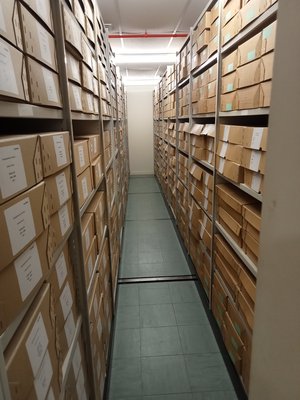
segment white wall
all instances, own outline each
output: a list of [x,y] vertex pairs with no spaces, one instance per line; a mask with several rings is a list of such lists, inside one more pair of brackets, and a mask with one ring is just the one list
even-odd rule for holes
[[131,175],[146,174],[154,174],[153,166],[154,162],[153,149],[153,94],[154,86],[129,86],[125,89],[127,90],[128,110],[128,127],[129,149],[130,171]]

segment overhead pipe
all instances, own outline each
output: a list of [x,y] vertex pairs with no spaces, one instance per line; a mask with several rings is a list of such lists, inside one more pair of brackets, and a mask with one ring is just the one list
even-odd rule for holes
[[143,38],[141,39],[150,38],[184,38],[188,36],[188,33],[162,34],[151,34],[145,33],[143,34],[110,34],[109,37],[111,39],[136,39]]

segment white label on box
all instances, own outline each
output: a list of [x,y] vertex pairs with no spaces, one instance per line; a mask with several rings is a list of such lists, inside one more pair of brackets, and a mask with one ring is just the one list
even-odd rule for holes
[[70,347],[75,334],[76,327],[72,310],[71,311],[67,319],[64,326],[65,335],[67,340],[68,347]]
[[264,128],[253,128],[253,131],[251,143],[251,148],[254,149],[259,150],[261,145],[262,135],[263,137],[263,132]]
[[42,71],[44,79],[45,86],[47,94],[48,101],[55,102],[53,103],[58,103],[58,96],[56,88],[54,79],[53,74],[51,71],[46,68],[42,67]]
[[75,377],[75,379],[77,378],[81,365],[81,353],[79,343],[77,342],[73,357],[72,362],[73,369]]
[[41,364],[49,342],[46,330],[41,312],[38,315],[34,325],[30,333],[26,342],[26,347],[34,377],[37,373]]
[[224,171],[225,162],[225,159],[224,158],[220,158],[222,159],[219,159],[219,171],[222,175]]
[[205,174],[204,183],[205,181],[205,186],[209,185],[208,184],[209,176],[209,174]]
[[57,166],[60,167],[66,164],[67,162],[67,157],[66,152],[63,135],[54,135],[53,138],[54,147],[56,156]]
[[259,166],[261,158],[261,152],[254,150],[251,153],[249,169],[253,171],[258,172],[259,170]]
[[9,45],[6,45],[4,41],[0,41],[0,90],[6,92],[17,95],[19,94],[19,92],[13,64],[10,52]]
[[261,184],[262,178],[263,177],[259,174],[254,174],[252,177],[251,187],[255,192],[259,193],[260,191]]
[[91,255],[88,260],[88,266],[89,278],[91,278],[92,273],[93,269],[93,265],[92,258]]
[[88,228],[85,233],[85,244],[86,250],[88,250],[90,246],[91,241],[90,238],[90,233]]
[[48,35],[47,31],[42,27],[38,21],[36,21],[36,30],[37,28],[39,42],[41,55],[43,61],[51,65],[52,65],[52,60],[49,42]]
[[84,390],[84,375],[82,367],[81,366],[80,372],[79,372],[76,384],[76,389],[78,398],[80,399],[82,398],[81,396]]
[[85,161],[84,150],[83,146],[78,146],[78,150],[79,162],[81,168],[83,168],[85,165]]
[[36,394],[38,400],[43,400],[45,399],[52,379],[53,371],[53,370],[49,354],[48,349],[44,357],[42,364],[34,381],[34,385]]
[[0,187],[2,198],[5,199],[10,196],[26,188],[27,187],[27,183],[21,149],[19,145],[8,146],[0,147]]
[[75,101],[76,110],[82,110],[82,102],[80,88],[77,86],[73,85],[72,87],[74,99]]
[[3,7],[1,2],[0,5],[0,30],[4,32],[7,32],[7,28],[6,27],[4,15],[2,7]]
[[15,260],[14,264],[20,290],[22,301],[24,301],[36,286],[42,277],[42,270],[38,251],[36,243],[33,243],[30,247]]
[[69,198],[70,197],[68,189],[66,180],[66,176],[64,172],[56,176],[56,183],[59,200],[60,206],[62,206]]
[[68,210],[67,204],[66,204],[58,211],[59,221],[60,223],[61,235],[64,236],[70,226],[70,222]]
[[86,200],[88,196],[88,192],[87,179],[88,178],[84,177],[81,182],[82,186],[83,197],[85,201]]
[[227,69],[227,71],[228,73],[233,71],[234,67],[234,65],[235,64],[232,63],[228,64]]
[[48,14],[48,10],[46,6],[47,2],[46,2],[43,0],[36,0],[36,9],[38,10],[38,14],[42,17],[43,20],[47,22],[48,21],[50,16]]
[[52,387],[50,387],[46,400],[55,400],[54,392],[53,391]]
[[65,321],[70,311],[73,304],[73,300],[72,295],[69,284],[69,282],[68,281],[64,288],[60,297],[60,302],[63,313],[64,319]]
[[101,318],[99,318],[98,320],[97,329],[99,341],[101,339],[102,331],[103,331]]
[[59,257],[55,265],[55,266],[57,277],[59,288],[60,290],[67,276],[67,269],[65,257],[64,252],[62,252]]
[[14,205],[5,210],[4,213],[8,231],[12,250],[12,254],[15,255],[26,246],[29,242],[35,238],[36,233],[30,200],[27,196],[26,198],[20,201]]
[[226,154],[228,147],[228,143],[224,142],[223,142],[220,153],[220,157],[224,158]]
[[227,142],[229,138],[230,127],[229,126],[225,126],[224,128],[224,132],[223,139],[226,143]]

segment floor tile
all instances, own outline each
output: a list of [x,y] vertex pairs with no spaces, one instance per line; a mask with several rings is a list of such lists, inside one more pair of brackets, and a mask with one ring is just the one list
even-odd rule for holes
[[194,302],[196,303],[179,303],[173,304],[174,309],[177,323],[179,325],[203,324],[208,324],[208,320],[204,309],[202,304],[198,302]]
[[123,284],[125,285],[120,285],[118,291],[118,303],[123,306],[128,306],[139,305],[139,294],[138,285],[132,284]]
[[192,400],[237,400],[237,397],[234,391],[210,391],[212,392],[193,393],[192,396]]
[[212,354],[200,355],[195,355],[185,356],[186,367],[192,392],[211,391],[233,391],[233,387],[231,382],[227,371],[223,361],[221,355],[217,353],[210,353]]
[[124,329],[139,328],[140,326],[140,307],[138,306],[120,306],[120,300],[117,308],[116,319],[116,329]]
[[112,399],[117,398],[138,396],[142,395],[142,388],[141,365],[141,358],[130,358],[128,359],[117,359],[113,360],[111,372],[110,391],[110,396]]
[[127,221],[141,220],[145,221],[148,220],[169,219],[170,217],[164,202],[162,195],[159,193],[149,193],[147,194],[131,194],[128,198],[126,217]]
[[113,358],[125,358],[140,357],[141,353],[141,344],[140,329],[120,329],[116,331],[114,341],[113,354]]
[[183,351],[183,354],[200,354],[220,352],[214,336],[211,329],[210,325],[187,325],[185,326],[178,326],[179,335]]
[[154,304],[163,304],[172,303],[171,299],[169,287],[168,283],[152,283],[148,284],[140,284],[139,287],[139,295],[140,303],[141,305]]
[[171,355],[175,355],[182,354],[182,350],[179,337],[178,331],[176,326],[174,327],[167,327],[145,328],[141,328],[141,356],[154,356]]
[[172,304],[163,304],[161,305],[140,305],[140,315],[141,327],[149,327],[170,326],[176,326],[176,321],[174,312]]
[[155,178],[151,176],[152,177],[140,177],[130,178],[129,183],[129,193],[149,193],[160,192],[160,190],[157,182]]
[[181,393],[179,394],[173,394],[163,395],[145,396],[144,395],[143,400],[193,400],[192,394],[190,393]]
[[198,302],[201,302],[201,300],[195,283],[191,281],[188,281],[184,282],[173,282],[169,284],[172,301],[174,303]]
[[141,359],[142,363],[142,374],[143,394],[146,395],[162,394],[181,393],[185,393],[190,392],[190,389],[187,375],[183,356],[165,356],[161,357],[146,357]]

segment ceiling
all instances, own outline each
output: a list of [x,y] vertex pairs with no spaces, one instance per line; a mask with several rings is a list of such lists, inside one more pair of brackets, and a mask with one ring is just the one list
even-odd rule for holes
[[[119,35],[124,34],[174,34],[189,33],[190,27],[194,25],[198,17],[207,3],[207,0],[98,0],[101,12],[104,22],[108,27],[109,34]],[[130,81],[135,84],[139,84],[148,82],[153,84],[153,80],[162,75],[166,68],[175,58],[176,52],[180,49],[184,42],[185,38],[180,37],[173,38],[118,38],[110,39],[112,48],[116,55],[116,61],[120,68],[122,74],[125,79],[125,83]],[[132,60],[132,55],[139,55],[139,59]],[[119,56],[121,55],[123,59],[122,64]]]

